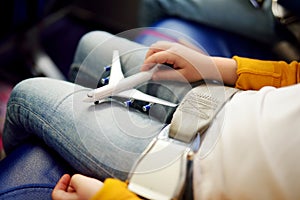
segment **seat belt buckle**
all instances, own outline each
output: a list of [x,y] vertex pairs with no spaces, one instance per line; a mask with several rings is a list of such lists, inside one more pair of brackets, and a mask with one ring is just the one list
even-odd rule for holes
[[180,199],[182,195],[187,175],[188,162],[194,152],[190,147],[190,145],[167,137],[156,137],[145,151],[133,169],[133,170],[129,177],[128,189],[131,191],[144,198],[151,199],[167,200],[174,199]]

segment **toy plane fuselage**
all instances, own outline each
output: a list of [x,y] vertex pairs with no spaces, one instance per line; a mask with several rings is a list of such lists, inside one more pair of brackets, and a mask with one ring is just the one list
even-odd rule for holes
[[150,80],[154,71],[158,68],[155,66],[152,70],[141,72],[125,78],[122,71],[119,57],[119,53],[116,49],[113,53],[113,60],[108,85],[103,86],[99,88],[93,90],[87,93],[87,97],[83,100],[86,102],[98,102],[103,99],[113,96],[117,96],[126,98],[139,100],[147,102],[154,104],[155,103],[173,107],[177,106],[177,104],[146,94],[134,88],[135,87],[141,85],[141,84]]

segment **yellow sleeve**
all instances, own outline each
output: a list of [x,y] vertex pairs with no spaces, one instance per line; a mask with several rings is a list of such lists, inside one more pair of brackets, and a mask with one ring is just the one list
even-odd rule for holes
[[109,178],[107,179],[106,179],[103,186],[96,194],[91,200],[135,200],[140,199],[137,195],[131,192],[127,189],[127,185],[126,183],[116,179]]
[[235,87],[239,89],[246,90],[258,90],[264,86],[268,86],[281,87],[295,84],[299,82],[300,78],[300,63],[296,62],[287,63],[283,61],[266,61],[254,59],[238,57],[237,55],[232,58],[237,62],[237,72],[238,78]]

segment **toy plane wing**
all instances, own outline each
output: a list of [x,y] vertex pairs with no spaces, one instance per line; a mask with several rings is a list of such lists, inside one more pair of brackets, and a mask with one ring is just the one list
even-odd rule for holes
[[110,72],[109,84],[113,84],[114,85],[118,84],[119,81],[125,78],[124,77],[121,67],[121,64],[119,54],[119,52],[115,50],[114,52],[113,50],[112,64]]
[[86,102],[98,102],[102,99],[113,96],[117,96],[130,99],[130,101],[135,100],[139,100],[147,102],[151,104],[155,103],[172,107],[176,107],[178,105],[171,102],[149,95],[142,92],[133,88],[145,82],[150,80],[154,71],[157,70],[157,66],[151,70],[143,72],[141,72],[125,78],[122,71],[121,66],[119,55],[117,50],[113,52],[113,56],[112,63],[109,80],[108,84],[96,89],[89,92],[84,100]]
[[177,104],[172,103],[168,101],[155,97],[144,93],[136,89],[132,89],[128,90],[118,93],[117,96],[124,97],[126,98],[139,100],[151,103],[155,103],[172,107],[176,107],[177,105]]

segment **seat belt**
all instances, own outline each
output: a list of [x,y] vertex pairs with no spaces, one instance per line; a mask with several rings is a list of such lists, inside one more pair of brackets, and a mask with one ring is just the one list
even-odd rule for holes
[[128,180],[128,189],[143,198],[150,199],[166,200],[175,199],[180,199],[184,196],[194,196],[191,194],[185,195],[187,183],[191,187],[191,180],[187,181],[192,171],[192,166],[194,154],[200,148],[200,135],[205,132],[216,115],[225,104],[238,90],[233,88],[215,84],[203,84],[190,90],[175,111],[171,124],[167,125],[153,141],[149,144],[148,148],[144,151],[129,175]]
[[220,110],[227,101],[238,91],[236,88],[228,87],[222,85],[212,84],[208,84],[204,85],[201,85],[191,90],[184,98],[176,110],[174,114],[172,119],[171,124],[169,135],[172,138],[188,143],[194,138],[197,133],[201,134],[205,132],[212,120],[215,116]]

